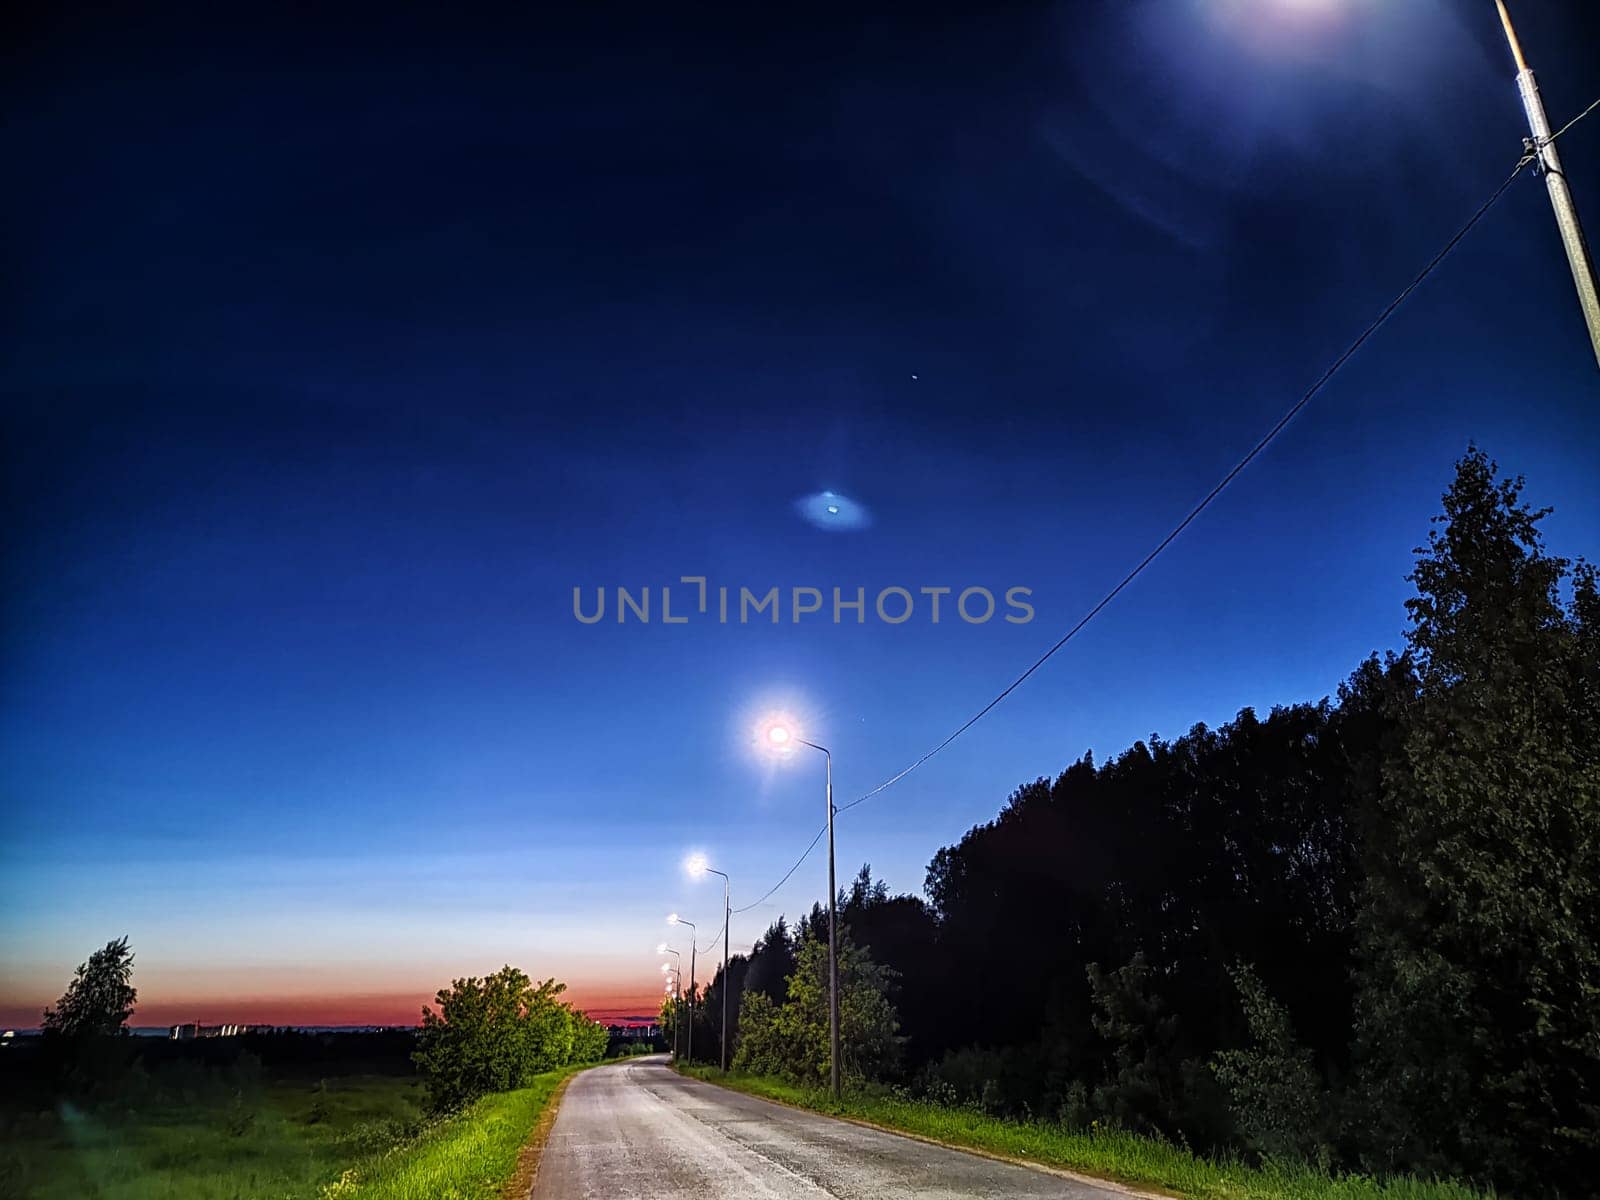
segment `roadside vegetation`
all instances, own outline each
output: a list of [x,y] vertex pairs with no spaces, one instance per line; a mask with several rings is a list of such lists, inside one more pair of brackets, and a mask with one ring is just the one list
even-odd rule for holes
[[[1147,740],[1101,763],[1089,756],[1016,789],[994,818],[932,856],[922,896],[891,895],[867,866],[839,896],[843,1065],[857,1115],[992,1150],[1018,1144],[1062,1164],[1202,1195],[1469,1195],[1446,1184],[1366,1181],[1449,1179],[1531,1200],[1591,1196],[1600,1173],[1600,595],[1594,565],[1545,550],[1545,512],[1523,500],[1523,486],[1473,448],[1464,458],[1412,566],[1405,649],[1361,661],[1334,696]],[[693,1045],[698,1063],[717,1062],[726,991],[732,1067],[807,1093],[827,1079],[826,909],[816,904],[792,922],[781,917],[695,999]],[[1290,655],[1296,630],[1278,630],[1262,657]],[[662,1008],[669,1036],[688,1005]]]
[[414,1060],[426,1083],[430,1107],[435,1113],[455,1110],[485,1094],[532,1087],[538,1077],[567,1066],[600,1061],[607,1051],[607,1029],[558,999],[566,985],[551,979],[536,984],[523,972],[508,965],[489,977],[459,979],[436,995],[437,1010],[425,1006]]
[[321,1190],[321,1200],[489,1200],[501,1196],[517,1171],[521,1154],[564,1080],[584,1067],[572,1066],[536,1075],[524,1087],[481,1097],[462,1110],[426,1127],[418,1137],[385,1153],[354,1164]]
[[0,1197],[32,1200],[493,1200],[533,1162],[523,1152],[564,1080],[607,1052],[607,1030],[558,999],[564,986],[552,980],[537,984],[510,966],[486,978],[461,979],[441,990],[418,1030],[314,1035],[284,1031],[181,1042],[126,1036],[126,1023],[136,1004],[132,951],[121,938],[91,956],[41,1024],[45,1036],[6,1048],[0,1059]]
[[343,1173],[409,1145],[425,1128],[422,1090],[415,1078],[361,1075],[318,1080],[265,1078],[257,1060],[247,1057],[226,1068],[188,1064],[165,1067],[128,1082],[116,1103],[61,1102],[41,1108],[7,1101],[0,1122],[0,1195],[37,1200],[230,1200],[239,1197],[317,1197]]

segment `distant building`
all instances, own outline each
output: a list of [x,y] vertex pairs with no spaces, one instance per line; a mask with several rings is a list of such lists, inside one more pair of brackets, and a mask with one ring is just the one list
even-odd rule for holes
[[207,1025],[196,1023],[184,1023],[171,1026],[170,1035],[171,1040],[189,1040],[199,1038],[210,1038],[238,1036],[243,1034],[271,1032],[274,1027],[269,1025],[231,1024]]
[[621,1022],[608,1024],[606,1028],[611,1039],[622,1041],[650,1041],[658,1036],[658,1027],[655,1020],[648,1018],[624,1018]]

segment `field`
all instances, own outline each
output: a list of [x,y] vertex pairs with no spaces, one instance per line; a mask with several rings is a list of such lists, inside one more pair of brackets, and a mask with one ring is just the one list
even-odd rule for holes
[[0,1101],[0,1197],[22,1200],[495,1200],[518,1167],[518,1155],[568,1070],[539,1076],[529,1088],[484,1098],[457,1116],[429,1121],[424,1114],[421,1083],[406,1074],[354,1074],[311,1079],[303,1070],[273,1074],[247,1059],[219,1068],[179,1062],[148,1074],[139,1069],[119,1085],[115,1100],[88,1107],[9,1096]]
[[1349,1175],[1336,1177],[1302,1164],[1249,1165],[1240,1161],[1206,1158],[1159,1140],[1111,1130],[1079,1131],[1041,1122],[1007,1121],[966,1108],[952,1108],[898,1098],[888,1093],[848,1094],[836,1103],[826,1092],[804,1088],[766,1077],[731,1073],[725,1077],[713,1067],[679,1067],[686,1074],[766,1098],[1001,1157],[1056,1167],[1198,1200],[1493,1200],[1489,1195],[1451,1182],[1401,1177],[1385,1180]]

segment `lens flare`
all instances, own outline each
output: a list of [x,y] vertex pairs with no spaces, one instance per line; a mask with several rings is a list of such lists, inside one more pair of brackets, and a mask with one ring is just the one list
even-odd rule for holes
[[834,491],[827,490],[804,496],[795,501],[795,510],[803,519],[817,528],[833,532],[844,532],[865,529],[872,523],[871,513],[865,505]]

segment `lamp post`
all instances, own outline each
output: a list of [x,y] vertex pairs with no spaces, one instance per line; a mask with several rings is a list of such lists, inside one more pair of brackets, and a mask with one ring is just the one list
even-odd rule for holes
[[728,938],[730,914],[730,890],[731,882],[727,874],[710,867],[702,856],[696,856],[690,860],[689,869],[694,876],[702,877],[706,874],[716,874],[724,879],[724,928],[722,938],[724,948],[721,1038],[721,1069],[724,1074],[728,1071],[728,1006],[730,987]]
[[[677,958],[676,975],[678,984],[675,1007],[676,1009],[675,1024],[681,1024],[682,1008],[681,953],[664,943],[657,946],[657,954],[670,954]],[[673,1052],[675,1057],[677,1053],[678,1030],[675,1029]]]
[[663,974],[666,978],[665,983],[665,994],[667,998],[673,1001],[675,1006],[681,994],[681,971],[673,965],[663,963],[661,968]]
[[697,929],[693,923],[683,919],[674,912],[668,916],[668,924],[686,926],[691,929],[691,970],[688,994],[688,1019],[685,1056],[687,1061],[692,1063],[692,1043],[696,981]]
[[1504,0],[1495,0],[1502,26],[1517,69],[1516,82],[1532,136],[1527,143],[1529,153],[1536,156],[1539,172],[1543,174],[1596,359],[1600,365],[1600,291],[1597,287],[1594,266],[1580,225],[1578,216],[1532,70],[1528,65]]
[[779,752],[795,744],[803,745],[821,752],[825,759],[825,799],[827,818],[826,824],[828,848],[829,984],[830,1055],[830,1075],[832,1095],[837,1101],[841,1092],[840,1069],[839,993],[838,976],[834,824],[835,810],[832,796],[831,753],[827,748],[798,736],[785,723],[774,723],[767,729],[767,743]]

